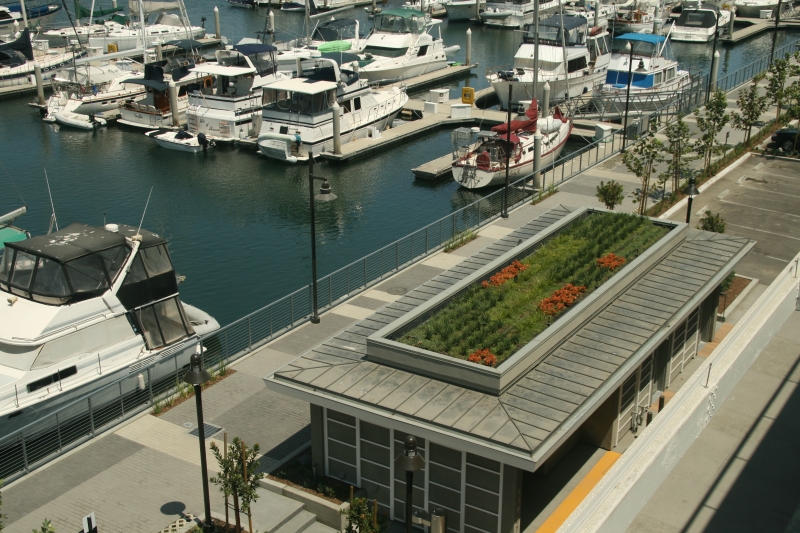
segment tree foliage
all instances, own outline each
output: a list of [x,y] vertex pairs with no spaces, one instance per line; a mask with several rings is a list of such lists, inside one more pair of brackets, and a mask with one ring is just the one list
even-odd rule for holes
[[55,533],[56,531],[55,527],[54,527],[49,519],[44,519],[39,529],[33,529],[31,533]]
[[738,109],[742,112],[731,112],[731,126],[735,129],[743,130],[745,134],[744,144],[749,143],[752,127],[758,123],[762,114],[768,109],[768,96],[760,96],[759,82],[764,79],[764,74],[754,77],[749,87],[740,90],[737,100]]
[[667,139],[665,150],[671,157],[667,161],[668,165],[666,171],[659,175],[659,182],[664,184],[667,180],[671,180],[670,190],[673,197],[678,194],[681,182],[684,176],[687,176],[691,171],[689,163],[697,158],[692,155],[691,132],[688,125],[683,121],[683,116],[679,116],[677,121],[671,123],[666,126],[663,132]]
[[604,204],[606,208],[613,211],[615,206],[621,204],[624,199],[624,189],[621,184],[613,180],[606,183],[602,181],[596,188],[596,198]]
[[638,214],[644,215],[646,211],[648,198],[655,188],[655,183],[651,183],[658,164],[663,161],[662,153],[665,145],[655,136],[657,126],[655,121],[651,121],[650,131],[630,149],[623,155],[623,161],[627,168],[640,179],[641,186],[634,194],[634,201],[639,203]]
[[260,449],[259,444],[254,444],[252,448],[248,449],[244,442],[236,436],[228,447],[227,453],[223,453],[215,443],[211,442],[210,447],[219,465],[218,474],[209,480],[218,486],[225,498],[233,497],[235,518],[237,530],[241,530],[240,512],[249,513],[251,504],[257,499],[258,481],[264,478],[265,474],[259,471],[260,463],[258,456]]
[[717,137],[729,120],[730,116],[727,112],[727,97],[724,91],[720,90],[713,93],[705,107],[704,111],[698,111],[696,117],[697,126],[702,134],[695,144],[695,150],[703,160],[703,169],[707,174],[711,163],[712,157],[721,152],[721,147]]
[[775,59],[770,66],[768,70],[769,78],[768,76],[767,94],[770,102],[776,106],[776,119],[780,117],[782,109],[782,105],[786,97],[786,83],[790,74],[790,60],[791,56],[787,53],[784,59]]
[[702,230],[720,233],[724,233],[726,228],[726,223],[719,213],[713,214],[707,210],[702,218],[700,218],[697,228]]

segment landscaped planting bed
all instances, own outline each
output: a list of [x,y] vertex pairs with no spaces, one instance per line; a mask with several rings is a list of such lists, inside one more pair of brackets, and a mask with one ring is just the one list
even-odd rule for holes
[[654,224],[650,219],[634,215],[594,212],[573,223],[530,255],[505,267],[481,283],[474,284],[425,321],[400,336],[397,341],[427,350],[488,366],[497,366],[546,329],[549,324],[580,299],[584,298],[669,231],[668,227]]

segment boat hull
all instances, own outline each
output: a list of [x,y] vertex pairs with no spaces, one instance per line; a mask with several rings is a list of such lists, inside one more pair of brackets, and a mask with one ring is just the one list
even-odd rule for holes
[[[468,0],[466,1],[449,2],[444,5],[446,12],[449,21],[466,21],[476,19],[476,14],[475,10],[476,0]],[[484,10],[486,5],[485,1],[480,2],[479,10]]]
[[361,70],[361,75],[366,78],[371,82],[382,82],[387,83],[406,79],[447,68],[447,61],[445,56],[441,59],[409,66],[405,65],[399,65],[388,67],[380,67],[376,69],[369,69],[369,65]]
[[511,85],[512,96],[511,97],[512,105],[516,105],[522,101],[530,101],[537,93],[541,98],[545,82],[550,84],[550,103],[559,102],[569,98],[573,98],[590,93],[597,82],[605,78],[607,72],[603,71],[569,79],[569,84],[565,79],[555,80],[543,80],[535,82],[511,81],[500,80],[494,75],[490,81],[503,109],[508,109],[509,101],[509,85]]
[[760,12],[763,10],[772,10],[774,18],[774,13],[778,6],[778,2],[758,3],[749,2],[745,3],[735,2],[734,6],[736,9],[736,14],[737,18],[760,18]]

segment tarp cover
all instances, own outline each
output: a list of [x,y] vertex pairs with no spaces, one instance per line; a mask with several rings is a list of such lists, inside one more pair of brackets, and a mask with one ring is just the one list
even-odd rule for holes
[[274,46],[265,44],[241,44],[233,46],[233,50],[245,55],[248,56],[255,54],[270,52],[274,52],[278,49]]
[[94,227],[79,223],[73,223],[64,229],[47,235],[41,235],[22,241],[6,244],[6,248],[13,249],[60,262],[67,262],[94,253],[125,244],[125,237],[118,233],[112,232],[102,228]]
[[0,44],[0,52],[9,52],[13,53],[15,51],[22,53],[27,59],[31,61],[34,59],[32,47],[30,39],[30,33],[28,29],[24,29],[19,38],[10,42]]
[[[510,132],[526,131],[531,132],[535,132],[538,119],[538,103],[537,99],[533,99],[526,113],[527,120],[512,120]],[[506,134],[509,130],[508,123],[503,123],[491,128],[491,131],[501,134]],[[512,134],[511,142],[519,142],[514,140],[514,136]]]

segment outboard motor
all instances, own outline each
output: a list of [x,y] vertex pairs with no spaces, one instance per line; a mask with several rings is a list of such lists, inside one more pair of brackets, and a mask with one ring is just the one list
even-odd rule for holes
[[208,146],[209,146],[209,142],[205,134],[203,133],[198,133],[197,136],[198,144],[202,147],[204,151],[207,150]]

